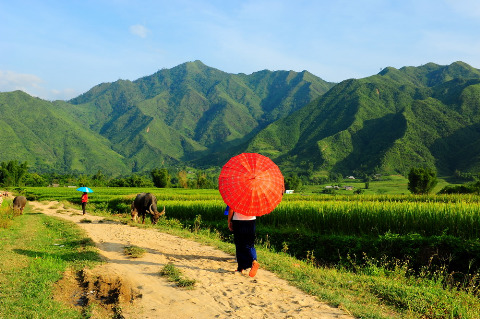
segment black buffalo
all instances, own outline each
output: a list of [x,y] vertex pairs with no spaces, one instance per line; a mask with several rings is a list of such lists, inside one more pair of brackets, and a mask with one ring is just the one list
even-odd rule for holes
[[153,194],[149,193],[141,193],[136,196],[133,202],[131,207],[132,213],[132,220],[136,220],[137,216],[142,218],[142,223],[145,224],[145,215],[149,212],[152,224],[156,224],[160,216],[165,215],[165,206],[162,212],[158,212],[157,207],[157,199]]
[[14,212],[19,211],[21,215],[27,202],[27,200],[25,196],[18,196],[13,199],[13,210]]

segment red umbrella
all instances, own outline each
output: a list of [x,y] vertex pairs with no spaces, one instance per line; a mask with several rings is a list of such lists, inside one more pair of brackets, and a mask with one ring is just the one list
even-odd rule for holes
[[246,215],[253,216],[260,216],[269,213],[281,202],[284,190],[284,179],[282,174],[277,165],[267,157],[256,153],[243,153],[230,159],[222,168],[219,178],[219,190],[225,203],[236,212]]

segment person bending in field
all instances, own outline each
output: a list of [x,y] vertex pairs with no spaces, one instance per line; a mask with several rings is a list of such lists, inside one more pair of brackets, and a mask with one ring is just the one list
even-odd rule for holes
[[247,216],[234,211],[230,208],[228,208],[228,226],[234,235],[234,241],[236,249],[237,268],[236,272],[243,274],[243,271],[250,268],[249,274],[250,278],[255,276],[259,267],[259,263],[257,261],[257,257],[256,250],[254,246],[256,226],[255,228],[256,216]]
[[87,192],[84,192],[81,197],[82,208],[83,214],[84,216],[86,213],[86,205],[88,201],[88,196]]

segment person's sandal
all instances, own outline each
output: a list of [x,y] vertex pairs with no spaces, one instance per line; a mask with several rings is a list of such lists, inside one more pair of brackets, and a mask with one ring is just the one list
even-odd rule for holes
[[255,259],[252,263],[252,266],[250,270],[249,275],[250,277],[254,277],[256,274],[259,268],[259,264]]

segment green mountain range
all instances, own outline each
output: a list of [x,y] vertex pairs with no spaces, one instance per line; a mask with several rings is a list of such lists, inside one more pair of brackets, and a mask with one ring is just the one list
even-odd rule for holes
[[0,161],[16,160],[27,161],[32,169],[39,172],[74,173],[94,174],[99,170],[106,174],[117,175],[148,171],[158,167],[176,165],[221,166],[232,156],[242,152],[257,152],[269,156],[285,171],[323,173],[331,171],[351,174],[355,171],[393,173],[404,173],[412,166],[433,166],[442,174],[450,175],[456,170],[479,173],[480,169],[480,71],[462,62],[444,66],[431,63],[418,67],[386,68],[376,75],[361,79],[349,79],[337,84],[327,82],[306,71],[261,71],[250,74],[229,74],[195,61],[182,64],[133,81],[122,80],[100,84],[72,100],[51,102],[32,97],[20,91],[0,93]]
[[478,172],[480,168],[480,71],[462,62],[457,62],[447,66],[442,66],[431,63],[419,67],[387,68],[376,75],[358,80],[351,79],[341,82],[325,94],[294,113],[273,123],[259,133],[239,151],[258,152],[269,156],[285,169],[309,171],[333,171],[350,174],[354,171],[394,173],[403,173],[413,166],[423,166],[436,167],[440,174],[451,174],[454,170]]
[[[11,150],[0,154],[0,161],[14,159],[27,162],[36,170],[43,171],[93,173],[98,170],[112,174],[124,174],[149,170],[166,165],[175,165],[207,156],[213,152],[222,151],[244,143],[267,125],[298,110],[334,86],[308,72],[279,71],[273,72],[265,70],[248,75],[225,73],[196,61],[182,64],[171,69],[163,69],[154,74],[132,82],[123,80],[97,85],[87,92],[67,102],[49,102],[31,97],[19,91],[0,94],[0,110],[3,114],[0,134],[10,137],[0,142],[0,146]],[[31,125],[17,125],[17,121],[24,123],[27,117]],[[11,147],[11,140],[15,140],[15,147]]]

